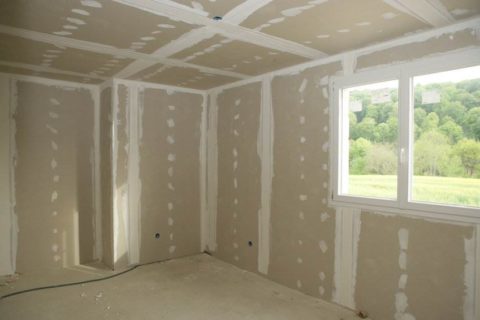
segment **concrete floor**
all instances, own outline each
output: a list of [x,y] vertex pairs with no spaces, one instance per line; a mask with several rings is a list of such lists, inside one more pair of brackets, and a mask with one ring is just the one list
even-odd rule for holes
[[[32,292],[0,300],[0,316],[1,320],[46,319],[90,320],[95,319],[160,319],[211,320],[262,319],[343,320],[358,319],[352,312],[303,294],[270,281],[256,274],[241,270],[207,255],[194,256],[140,267],[130,272],[108,280],[75,286]],[[23,281],[22,286],[27,288],[28,282],[39,283],[32,278]],[[64,280],[69,277],[64,275]]]

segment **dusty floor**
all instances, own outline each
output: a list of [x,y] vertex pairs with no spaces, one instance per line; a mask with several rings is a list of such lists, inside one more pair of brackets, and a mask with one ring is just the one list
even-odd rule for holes
[[[252,273],[244,271],[206,255],[198,255],[190,257],[140,267],[130,272],[108,280],[81,285],[28,293],[0,300],[0,316],[2,320],[13,319],[17,320],[30,319],[68,319],[72,320],[81,319],[206,319],[210,320],[261,319],[344,320],[356,318],[351,312],[284,287]],[[26,287],[26,279],[21,286]]]

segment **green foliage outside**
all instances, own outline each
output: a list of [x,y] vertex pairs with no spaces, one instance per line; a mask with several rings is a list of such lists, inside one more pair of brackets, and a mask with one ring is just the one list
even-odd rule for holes
[[[415,86],[414,109],[414,176],[419,177],[432,177],[455,178],[456,180],[429,180],[424,189],[414,185],[414,192],[434,193],[446,186],[432,185],[430,181],[437,181],[447,185],[449,189],[440,199],[449,198],[448,193],[465,184],[459,182],[458,178],[480,182],[480,79],[453,83],[419,85]],[[397,91],[391,89],[391,103],[371,104],[371,91],[353,91],[350,99],[362,102],[362,111],[350,112],[350,169],[351,181],[350,192],[354,193],[355,188],[365,188],[360,194],[365,196],[366,188],[374,182],[355,176],[382,175],[395,175],[397,171],[398,109]],[[422,104],[422,93],[431,90],[440,92],[440,103]],[[387,196],[390,191],[395,195],[396,190],[385,191],[390,187],[395,187],[394,179],[375,189],[376,195]],[[480,188],[470,195],[475,201],[470,199],[458,200],[460,204],[475,203],[480,207]],[[418,195],[426,200],[440,197],[432,194],[429,198]],[[367,184],[356,185],[362,181]]]

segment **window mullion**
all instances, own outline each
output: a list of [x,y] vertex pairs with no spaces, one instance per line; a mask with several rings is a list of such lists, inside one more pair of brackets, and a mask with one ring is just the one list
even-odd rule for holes
[[411,175],[412,161],[411,139],[412,111],[412,87],[411,78],[402,72],[400,79],[399,88],[399,123],[398,156],[398,202],[401,208],[405,208],[408,204],[410,196]]

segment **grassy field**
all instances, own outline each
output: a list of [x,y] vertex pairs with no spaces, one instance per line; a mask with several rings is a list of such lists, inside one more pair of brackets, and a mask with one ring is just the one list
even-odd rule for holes
[[[467,206],[480,207],[480,179],[440,177],[419,176],[415,176],[413,180],[413,201],[441,203]],[[384,198],[396,198],[396,176],[362,175],[350,175],[350,189],[349,194],[354,195]]]

